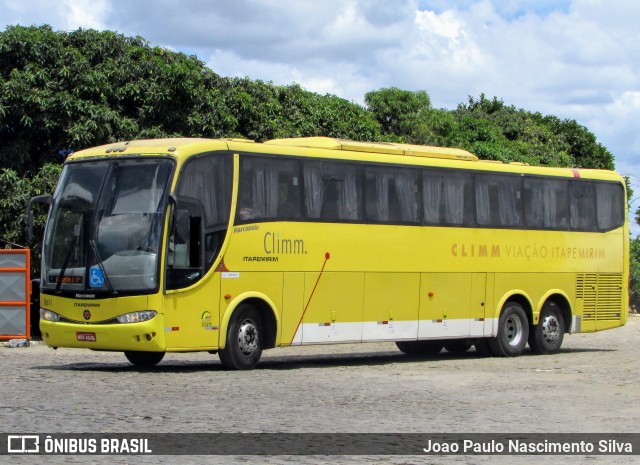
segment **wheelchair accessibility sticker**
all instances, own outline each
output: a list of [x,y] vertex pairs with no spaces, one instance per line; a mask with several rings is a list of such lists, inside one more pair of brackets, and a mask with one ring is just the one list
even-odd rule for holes
[[90,275],[89,277],[90,287],[95,288],[100,287],[104,285],[104,279],[103,274],[100,268],[96,266],[90,268]]

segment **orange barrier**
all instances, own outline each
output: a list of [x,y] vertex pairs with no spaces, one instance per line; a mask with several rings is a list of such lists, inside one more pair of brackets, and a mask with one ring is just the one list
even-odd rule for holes
[[30,249],[7,249],[0,251],[0,339],[30,339],[30,296],[31,292],[30,271]]

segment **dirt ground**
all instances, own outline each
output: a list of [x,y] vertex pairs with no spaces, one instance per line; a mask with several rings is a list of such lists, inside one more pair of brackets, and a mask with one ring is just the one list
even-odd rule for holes
[[[129,364],[121,353],[49,348],[39,343],[27,348],[0,347],[0,401],[1,431],[9,434],[48,433],[256,432],[433,433],[636,433],[640,424],[640,316],[631,315],[625,327],[593,334],[567,335],[560,353],[546,357],[529,353],[517,358],[481,358],[473,350],[462,356],[444,352],[437,357],[419,358],[404,355],[391,343],[353,344],[276,349],[265,352],[257,369],[247,372],[224,371],[217,357],[206,353],[170,354],[152,371],[140,371]],[[252,456],[46,457],[46,463],[383,463],[406,464],[449,463],[640,463],[640,456],[575,456],[571,457],[529,456],[412,456]],[[0,457],[0,463],[42,463],[45,457]]]

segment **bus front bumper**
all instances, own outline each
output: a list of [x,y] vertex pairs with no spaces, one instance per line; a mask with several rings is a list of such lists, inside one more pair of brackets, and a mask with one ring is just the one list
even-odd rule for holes
[[165,346],[162,315],[160,313],[150,320],[138,323],[116,324],[80,324],[64,322],[54,322],[43,320],[39,321],[43,340],[49,347],[85,348],[97,350],[130,351],[143,351],[160,352],[165,351]]

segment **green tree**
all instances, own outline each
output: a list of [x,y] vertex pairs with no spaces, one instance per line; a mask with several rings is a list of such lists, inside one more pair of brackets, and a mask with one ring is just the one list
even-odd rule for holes
[[131,38],[108,31],[80,30],[69,32],[54,32],[49,26],[35,27],[11,26],[0,34],[0,139],[4,142],[0,147],[0,166],[16,169],[19,174],[29,172],[49,161],[59,160],[59,153],[120,140],[177,135],[220,137],[229,134],[237,124],[228,112],[225,99],[219,89],[220,78],[194,57],[151,46],[142,38]]
[[333,95],[320,95],[305,90],[296,84],[288,86],[278,86],[260,81],[253,81],[247,78],[225,78],[222,88],[231,114],[237,122],[234,132],[235,135],[258,141],[262,141],[275,138],[316,136],[327,136],[358,140],[377,140],[380,136],[378,124],[372,115],[360,106]]
[[559,166],[571,166],[587,168],[613,169],[613,155],[598,142],[593,134],[573,120],[561,120],[554,116],[545,116],[508,105],[496,97],[489,99],[482,93],[479,98],[470,97],[453,111],[433,109],[426,91],[411,92],[391,87],[367,93],[365,99],[368,108],[380,125],[381,134],[385,140],[428,145],[440,145],[467,149],[481,158],[506,162],[524,162],[534,165]]
[[571,166],[568,144],[562,142],[548,121],[541,114],[530,112],[507,105],[496,97],[489,99],[482,93],[478,99],[469,96],[467,103],[461,104],[453,112],[459,122],[459,129],[449,143],[468,149],[482,158],[511,162],[524,162],[534,165],[559,166]]
[[[40,168],[32,177],[20,177],[15,170],[7,168],[0,169],[0,191],[4,193],[0,198],[0,242],[0,247],[12,248],[18,246],[28,246],[25,231],[25,211],[30,198],[39,195],[52,194],[61,171],[61,165],[57,164],[47,163]],[[42,237],[47,215],[46,206],[34,206],[34,237]],[[31,260],[32,276],[36,276],[40,267],[40,260],[41,256],[39,242],[33,246]]]
[[390,88],[383,88],[376,91],[370,92],[365,95],[365,101],[368,108],[373,114],[380,125],[381,131],[383,135],[399,136],[401,139],[403,135],[411,133],[412,129],[423,114],[428,113],[431,108],[430,97],[426,91],[417,91],[413,92],[392,87]]

